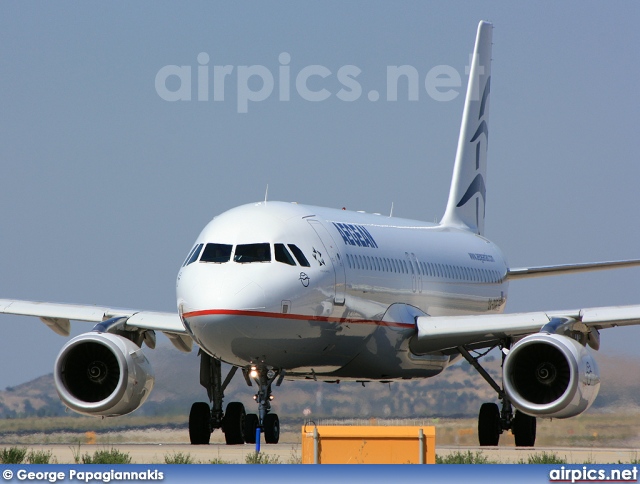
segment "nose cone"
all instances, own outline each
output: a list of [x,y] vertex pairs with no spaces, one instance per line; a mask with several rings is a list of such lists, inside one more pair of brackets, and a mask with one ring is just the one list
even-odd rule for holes
[[264,288],[248,277],[235,274],[222,266],[205,266],[203,267],[196,266],[181,272],[177,286],[177,297],[183,313],[217,310],[254,310],[265,309],[266,299]]
[[223,358],[230,363],[235,357],[234,350],[238,341],[244,341],[248,336],[247,329],[242,323],[247,312],[264,311],[266,303],[265,290],[247,275],[233,274],[222,266],[204,265],[200,267],[196,266],[193,271],[183,271],[179,277],[177,288],[179,310],[187,329],[199,346],[210,354]]

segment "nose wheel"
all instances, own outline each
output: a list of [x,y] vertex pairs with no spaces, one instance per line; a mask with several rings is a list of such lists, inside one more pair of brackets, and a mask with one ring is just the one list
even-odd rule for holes
[[280,425],[278,415],[271,412],[271,401],[273,400],[272,389],[272,384],[277,378],[276,386],[280,385],[284,377],[284,372],[264,367],[254,367],[250,369],[248,375],[256,384],[258,388],[258,392],[254,395],[254,399],[258,404],[258,415],[250,414],[247,423],[247,431],[250,432],[253,428],[253,432],[251,436],[246,436],[248,443],[256,443],[259,434],[258,430],[265,435],[265,442],[268,444],[275,444],[279,442],[280,430]]

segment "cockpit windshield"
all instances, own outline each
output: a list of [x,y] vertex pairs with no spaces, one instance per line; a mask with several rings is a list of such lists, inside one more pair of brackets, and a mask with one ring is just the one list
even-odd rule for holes
[[298,265],[305,267],[309,267],[310,265],[303,252],[294,244],[275,243],[275,244],[266,243],[240,244],[234,247],[232,244],[209,243],[204,244],[199,244],[192,249],[185,263],[187,265],[197,260],[204,263],[212,263],[221,264],[229,262],[232,258],[232,253],[234,262],[243,264],[250,263],[263,263],[272,261],[272,251],[276,261],[292,266]]
[[234,261],[240,263],[267,262],[271,262],[271,251],[269,243],[259,243],[257,244],[240,244],[236,246]]
[[222,263],[228,262],[230,260],[232,249],[232,245],[212,243],[208,243],[205,248],[200,259],[201,262]]
[[310,267],[310,265],[307,259],[304,254],[297,246],[292,244],[288,244],[289,249],[290,248],[294,255],[300,265],[306,267]]
[[288,265],[295,266],[296,264],[293,258],[288,251],[285,246],[286,245],[279,243],[274,244],[275,260]]
[[183,268],[184,267],[192,263],[197,260],[203,245],[204,244],[197,244],[191,251],[187,257],[183,264]]

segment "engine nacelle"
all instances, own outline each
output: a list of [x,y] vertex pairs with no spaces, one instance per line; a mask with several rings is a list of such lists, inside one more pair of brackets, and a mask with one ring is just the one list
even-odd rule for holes
[[90,332],[72,339],[62,348],[55,362],[54,376],[56,389],[63,403],[76,412],[92,416],[120,416],[134,411],[144,402],[151,392],[154,382],[153,371],[147,358],[136,344],[121,336],[109,333]]
[[503,369],[503,381],[504,389],[513,406],[526,414],[533,416],[553,418],[568,418],[578,415],[588,409],[595,399],[599,390],[600,382],[599,370],[595,361],[586,348],[576,341],[566,336],[546,333],[537,333],[524,338],[513,346],[505,359]]

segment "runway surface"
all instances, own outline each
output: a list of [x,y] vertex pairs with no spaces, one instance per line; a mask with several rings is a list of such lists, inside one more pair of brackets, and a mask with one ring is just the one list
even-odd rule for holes
[[[114,448],[131,456],[132,463],[157,464],[165,463],[165,459],[179,453],[190,456],[195,463],[209,463],[213,461],[227,463],[245,463],[246,456],[255,451],[255,445],[228,446],[223,444],[213,444],[206,446],[194,446],[186,444],[120,444],[111,446],[102,444],[77,446],[61,444],[48,445],[26,445],[30,449],[36,451],[50,451],[58,464],[75,464],[74,456],[88,454],[93,455],[94,451]],[[552,453],[570,463],[578,464],[591,463],[608,463],[612,464],[636,462],[640,461],[640,449],[592,448],[560,448],[542,447],[530,448],[496,447],[436,446],[436,454],[443,457],[451,453],[469,451],[473,453],[480,452],[490,460],[502,463],[513,463],[526,462],[530,454]],[[277,459],[279,463],[301,463],[301,444],[261,445],[261,452]]]

